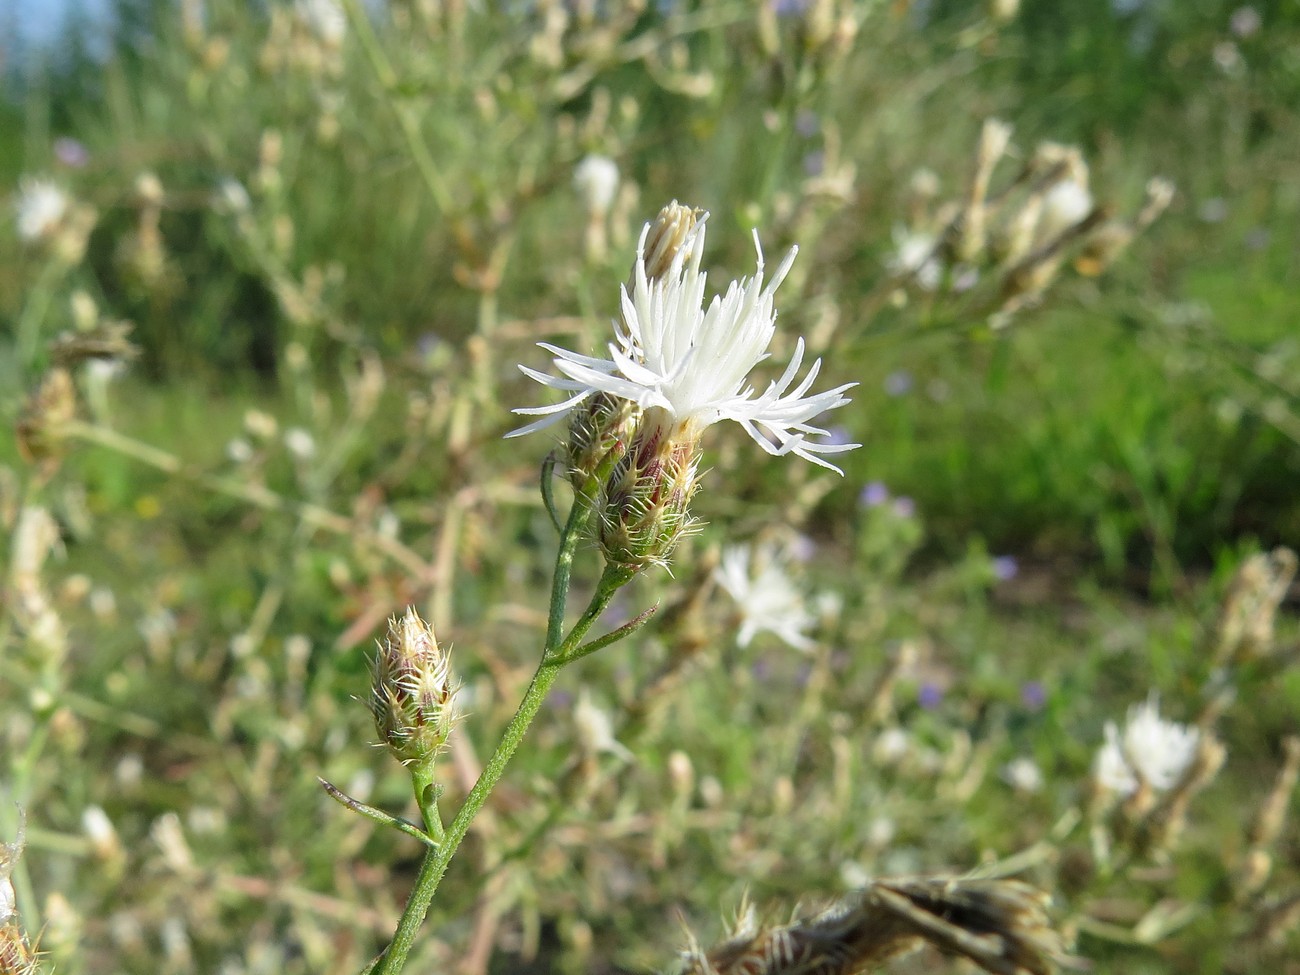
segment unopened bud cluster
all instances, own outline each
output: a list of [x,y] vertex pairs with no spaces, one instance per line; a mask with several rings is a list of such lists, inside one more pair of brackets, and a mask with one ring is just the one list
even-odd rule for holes
[[1037,146],[1010,181],[997,186],[994,178],[1001,162],[1010,155],[1012,131],[1008,124],[991,118],[983,126],[965,190],[957,200],[937,203],[937,179],[925,170],[914,179],[911,224],[895,232],[895,253],[888,264],[896,285],[928,292],[969,292],[988,283],[987,307],[994,324],[1003,324],[1017,311],[1041,298],[1070,258],[1077,272],[1090,277],[1102,273],[1167,207],[1173,198],[1173,185],[1160,178],[1149,180],[1142,205],[1131,218],[1114,217],[1112,208],[1094,200],[1087,165],[1079,149],[1047,142]]
[[449,655],[438,645],[432,627],[409,607],[404,616],[391,619],[387,636],[379,645],[374,661],[370,705],[381,741],[402,764],[429,765],[444,746],[457,717],[455,702],[456,687],[451,674]]

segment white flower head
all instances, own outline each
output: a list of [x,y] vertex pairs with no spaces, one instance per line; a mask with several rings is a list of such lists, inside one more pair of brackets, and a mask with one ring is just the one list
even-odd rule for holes
[[899,277],[914,276],[918,286],[925,290],[934,290],[939,284],[942,269],[938,259],[934,256],[936,241],[934,235],[897,226],[893,232],[894,250],[887,263],[887,267],[891,274]]
[[291,454],[300,461],[310,460],[316,454],[316,443],[310,432],[300,427],[291,427],[284,432],[284,443]]
[[771,632],[792,647],[806,651],[813,647],[813,642],[807,634],[816,622],[815,615],[808,610],[802,595],[784,570],[782,554],[773,546],[761,546],[756,556],[749,545],[738,545],[724,550],[719,565],[714,569],[713,578],[734,600],[739,610],[740,620],[737,642],[742,647],[747,646],[757,634],[764,631]]
[[633,758],[631,751],[614,737],[612,721],[608,713],[594,703],[587,688],[582,688],[572,714],[580,743],[591,755],[612,754],[626,761]]
[[1022,793],[1038,793],[1044,785],[1044,777],[1042,771],[1034,760],[1027,756],[1019,756],[1008,763],[1001,769],[1000,776],[1013,790]]
[[833,442],[828,431],[812,424],[819,415],[849,402],[843,394],[853,383],[807,396],[822,364],[817,360],[800,383],[791,389],[804,357],[804,342],[800,338],[786,371],[759,394],[748,380],[753,367],[768,357],[775,326],[774,293],[791,268],[797,249],[793,247],[766,286],[761,246],[755,276],[734,282],[704,306],[706,275],[699,270],[705,235],[703,217],[688,233],[665,274],[650,281],[646,269],[645,247],[651,224],[641,234],[631,290],[622,288],[622,322],[616,322],[608,359],[590,357],[543,343],[563,379],[521,366],[522,372],[544,385],[573,394],[554,406],[515,409],[516,413],[543,417],[507,436],[522,435],[558,421],[595,392],[604,392],[648,410],[659,410],[680,438],[695,438],[708,426],[728,419],[739,423],[764,450],[773,455],[794,454],[842,474],[820,455],[844,452],[861,445]]
[[1039,242],[1047,242],[1086,218],[1093,209],[1093,199],[1085,182],[1070,177],[1053,184],[1043,196],[1038,231]]
[[24,242],[31,243],[50,236],[62,221],[70,207],[70,199],[66,192],[52,181],[44,178],[25,177],[20,180],[19,193],[14,203],[19,236]]
[[619,182],[619,171],[616,163],[607,156],[596,154],[589,154],[582,159],[575,168],[573,179],[575,189],[589,211],[603,214],[608,211],[614,199]]
[[1132,706],[1129,710],[1122,734],[1113,721],[1105,724],[1105,741],[1096,758],[1094,776],[1103,788],[1123,796],[1133,795],[1143,783],[1158,791],[1167,790],[1177,783],[1196,757],[1200,739],[1199,729],[1160,719],[1157,695],[1153,692],[1145,703]]
[[341,47],[346,37],[348,26],[347,16],[343,7],[337,0],[295,0],[294,9],[298,18],[322,43],[334,48]]

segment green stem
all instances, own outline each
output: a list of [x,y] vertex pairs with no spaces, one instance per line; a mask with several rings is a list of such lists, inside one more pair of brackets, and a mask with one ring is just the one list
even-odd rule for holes
[[414,824],[393,816],[377,808],[361,802],[343,792],[326,780],[318,776],[318,781],[329,795],[347,808],[381,825],[393,828],[409,836],[430,847],[436,847],[441,835],[441,823],[438,821],[439,839]]
[[412,782],[415,795],[427,833],[438,845],[444,840],[445,832],[438,806],[443,789],[434,783],[433,762],[412,768]]
[[452,196],[441,176],[420,130],[419,117],[409,104],[400,100],[397,91],[399,80],[395,70],[384,52],[367,15],[356,0],[344,0],[344,6],[351,26],[398,122],[412,158],[421,177],[440,212],[445,216],[452,212]]
[[67,267],[60,260],[52,259],[46,263],[30,291],[15,331],[17,336],[17,359],[22,369],[33,370],[39,350],[41,330],[54,296],[54,289]]
[[[559,545],[553,579],[546,641],[541,661],[525,694],[495,750],[452,822],[441,835],[439,847],[427,849],[414,885],[391,943],[373,971],[375,975],[398,975],[402,970],[440,882],[461,842],[520,744],[563,665],[550,659],[561,649],[563,625],[574,555],[592,506],[582,493],[575,498]],[[598,590],[583,618],[588,628],[595,621],[591,611],[602,595],[603,585]]]
[[472,820],[485,803],[531,724],[562,665],[543,662],[539,667],[515,715],[476,783],[453,821],[447,829],[438,848],[427,850],[413,889],[392,940],[373,975],[396,975],[401,971],[441,880],[455,852],[468,831]]

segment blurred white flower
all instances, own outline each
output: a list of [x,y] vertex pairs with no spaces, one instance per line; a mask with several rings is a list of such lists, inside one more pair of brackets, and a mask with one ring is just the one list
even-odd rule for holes
[[578,699],[573,711],[573,719],[577,728],[579,742],[591,755],[612,754],[626,761],[633,759],[631,751],[614,737],[611,717],[592,701],[589,691],[585,688],[580,691]]
[[1230,28],[1235,35],[1241,38],[1251,37],[1259,31],[1262,24],[1262,17],[1255,8],[1248,6],[1243,6],[1234,11],[1230,19]]
[[284,443],[291,454],[296,458],[303,461],[309,460],[315,455],[316,445],[313,436],[306,430],[299,427],[292,427],[285,430],[284,435]]
[[1157,695],[1153,692],[1146,702],[1130,707],[1122,734],[1114,722],[1107,722],[1104,730],[1106,739],[1096,758],[1094,775],[1099,786],[1124,796],[1132,795],[1142,782],[1159,791],[1167,790],[1177,783],[1195,758],[1200,740],[1199,729],[1160,719]]
[[341,46],[346,36],[348,25],[346,14],[338,0],[295,0],[294,9],[300,21],[321,41],[327,45],[336,48]]
[[880,765],[891,765],[899,762],[909,754],[912,749],[911,739],[907,732],[898,726],[891,726],[882,731],[875,740],[872,750],[873,759]]
[[765,288],[760,246],[756,276],[735,281],[704,307],[706,276],[699,269],[705,238],[703,218],[688,233],[666,274],[649,281],[645,263],[645,245],[652,225],[647,224],[641,234],[631,293],[623,287],[621,323],[615,322],[615,342],[609,344],[609,360],[586,356],[544,343],[563,379],[521,366],[523,372],[545,386],[574,394],[558,405],[516,409],[516,413],[544,417],[507,435],[518,436],[557,422],[593,393],[603,392],[664,413],[675,426],[674,436],[689,440],[714,423],[729,419],[739,423],[764,450],[773,455],[793,454],[841,473],[818,455],[841,453],[860,445],[829,442],[830,432],[811,424],[822,413],[846,404],[849,383],[815,395],[806,395],[821,367],[818,359],[794,390],[790,389],[804,358],[804,341],[799,338],[790,363],[782,376],[758,395],[748,381],[751,370],[766,357],[775,331],[774,293],[789,271],[798,248],[792,248]]
[[85,808],[82,815],[82,829],[95,855],[103,859],[119,855],[122,850],[121,843],[114,825],[103,808],[97,805],[92,805]]
[[761,546],[755,558],[750,546],[740,545],[724,549],[719,565],[714,569],[713,578],[734,600],[740,612],[740,624],[736,642],[742,647],[747,646],[758,633],[765,631],[772,633],[794,648],[807,651],[812,648],[813,642],[807,634],[817,619],[806,607],[804,599],[783,569],[784,557],[774,546]]
[[1053,239],[1088,216],[1093,207],[1093,200],[1087,186],[1075,179],[1067,178],[1056,183],[1044,193],[1038,229],[1038,241],[1042,243]]
[[215,208],[220,211],[236,214],[245,213],[251,206],[251,199],[245,186],[238,180],[227,176],[219,181],[213,200]]
[[575,168],[573,179],[575,188],[589,212],[606,213],[614,200],[619,182],[619,171],[615,162],[607,156],[591,154],[583,158]]
[[934,256],[936,241],[933,235],[899,226],[893,231],[894,251],[887,263],[888,271],[897,277],[913,276],[919,286],[926,290],[933,290],[939,285],[942,267]]
[[14,890],[8,877],[2,877],[0,881],[0,924],[16,914],[16,899]]
[[1042,772],[1036,763],[1030,757],[1022,756],[1014,759],[1003,767],[1000,774],[1002,780],[1018,792],[1027,793],[1038,793],[1044,785],[1044,778]]
[[226,455],[233,463],[242,464],[249,462],[254,456],[254,449],[245,439],[237,438],[229,441],[226,446]]
[[19,182],[19,193],[14,203],[19,237],[25,242],[31,243],[51,235],[68,212],[70,200],[65,191],[52,181],[44,178],[24,177]]

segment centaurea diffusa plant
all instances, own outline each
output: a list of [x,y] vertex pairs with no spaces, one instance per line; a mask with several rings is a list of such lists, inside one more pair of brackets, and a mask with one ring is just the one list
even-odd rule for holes
[[[450,824],[443,826],[433,768],[456,716],[449,664],[430,627],[413,611],[393,622],[375,660],[371,707],[383,742],[410,771],[423,829],[367,806],[325,782],[328,793],[356,811],[417,838],[427,846],[423,863],[391,944],[367,971],[388,975],[401,971],[440,881],[472,821],[499,780],[562,668],[635,632],[655,614],[656,605],[603,636],[587,636],[620,588],[648,565],[668,565],[678,540],[691,528],[690,503],[697,488],[702,435],[707,427],[726,419],[737,421],[767,453],[796,455],[838,472],[824,457],[853,449],[813,423],[822,413],[846,404],[849,384],[809,396],[821,362],[817,360],[793,389],[804,355],[802,338],[785,372],[757,395],[748,376],[767,355],[775,330],[774,294],[795,259],[793,248],[765,285],[761,249],[755,276],[731,283],[725,292],[704,303],[706,279],[700,268],[704,239],[704,215],[673,202],[643,231],[607,360],[547,345],[562,378],[521,367],[530,378],[573,395],[558,405],[515,411],[543,417],[510,435],[521,435],[569,417],[569,442],[543,465],[543,499],[560,527],[549,480],[560,456],[575,490],[571,507],[560,531],[545,640],[534,677],[496,749]],[[586,609],[566,634],[565,619],[573,561],[593,517],[605,567]]]

